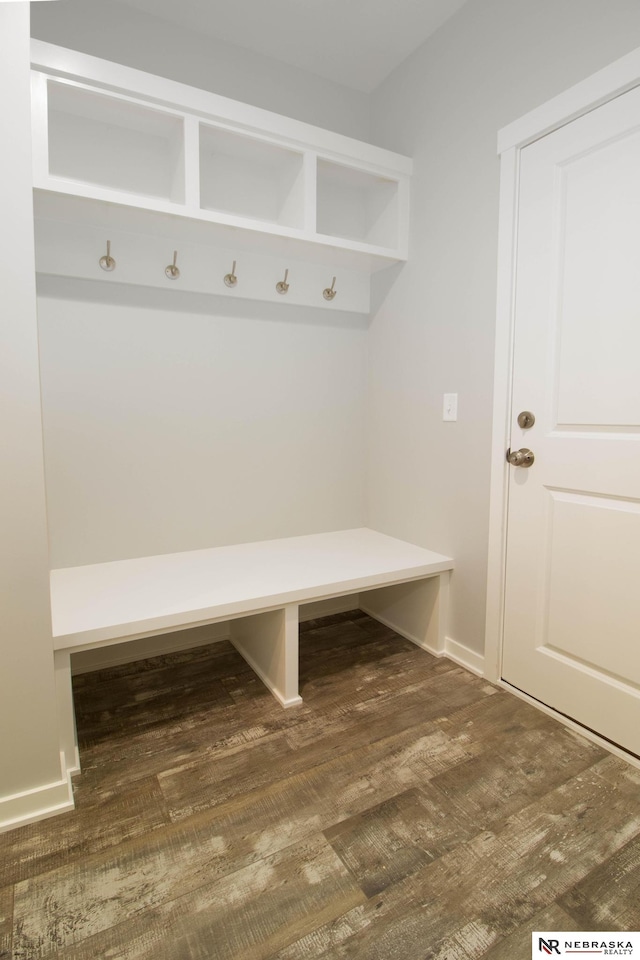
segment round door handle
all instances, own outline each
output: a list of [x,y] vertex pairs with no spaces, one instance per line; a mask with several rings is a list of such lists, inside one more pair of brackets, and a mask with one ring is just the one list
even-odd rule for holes
[[534,463],[535,458],[533,452],[526,448],[521,448],[520,450],[514,451],[508,450],[506,456],[507,461],[514,466],[528,468]]

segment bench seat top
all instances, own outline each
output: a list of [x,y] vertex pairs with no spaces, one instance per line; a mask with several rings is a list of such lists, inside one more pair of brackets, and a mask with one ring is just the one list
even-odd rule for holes
[[366,528],[333,532],[51,570],[51,597],[54,643],[56,650],[113,642],[239,616],[294,603],[302,603],[430,576],[452,569],[452,559]]

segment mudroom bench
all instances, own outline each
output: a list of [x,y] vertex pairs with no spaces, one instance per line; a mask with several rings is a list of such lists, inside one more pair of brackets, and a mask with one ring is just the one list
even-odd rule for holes
[[213,623],[228,621],[230,641],[285,708],[302,702],[298,690],[298,608],[302,604],[354,594],[360,608],[428,651],[440,654],[444,649],[448,581],[452,559],[366,528],[334,532],[59,569],[51,571],[51,597],[57,689],[64,751],[69,772],[79,771],[71,679],[71,653]]

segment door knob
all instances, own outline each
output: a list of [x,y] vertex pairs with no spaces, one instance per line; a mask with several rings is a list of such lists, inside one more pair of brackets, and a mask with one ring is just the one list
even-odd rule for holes
[[520,450],[514,451],[508,450],[506,456],[507,461],[514,466],[527,468],[531,466],[534,462],[535,457],[532,451],[526,448],[521,448]]

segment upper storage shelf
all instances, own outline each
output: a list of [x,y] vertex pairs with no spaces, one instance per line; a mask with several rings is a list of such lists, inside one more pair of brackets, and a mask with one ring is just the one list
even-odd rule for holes
[[69,192],[73,192],[72,182],[93,185],[181,203],[185,202],[184,171],[184,125],[181,117],[161,112],[124,99],[104,95],[76,85],[49,80],[46,85],[47,99],[48,173],[51,177],[71,182]]
[[413,165],[406,157],[254,107],[155,76],[33,40],[34,185],[38,189],[118,205],[163,213],[234,228],[234,243],[244,235],[255,248],[256,240],[268,252],[271,238],[286,239],[299,256],[313,259],[322,249],[340,263],[345,256],[371,270],[407,258],[409,176]]
[[305,223],[304,196],[304,154],[300,151],[294,151],[268,141],[251,138],[207,124],[200,124],[199,136],[200,152],[200,209],[219,212],[303,230]]
[[320,234],[369,244],[380,247],[396,248],[400,245],[399,228],[399,185],[397,180],[378,176],[354,166],[349,166],[318,158],[317,181],[317,229]]

